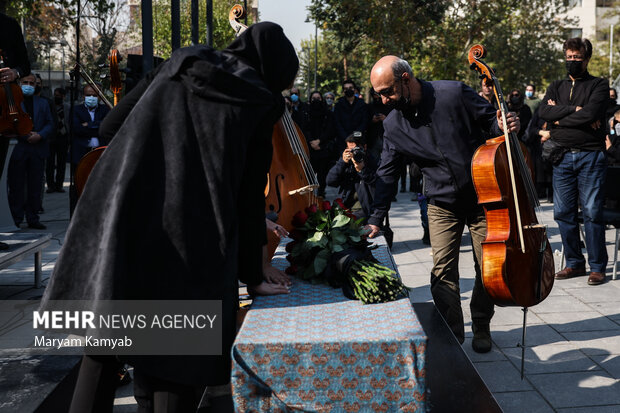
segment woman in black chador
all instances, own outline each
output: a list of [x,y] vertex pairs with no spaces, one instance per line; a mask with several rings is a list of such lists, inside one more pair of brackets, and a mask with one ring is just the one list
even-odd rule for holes
[[[148,87],[136,88],[139,99],[132,92],[126,98],[135,104],[96,166],[78,203],[62,249],[42,302],[42,308],[46,309],[50,300],[222,300],[223,320],[222,356],[154,356],[128,357],[124,360],[135,367],[135,392],[141,411],[156,411],[166,405],[153,398],[154,393],[167,393],[168,411],[195,411],[204,387],[230,383],[230,349],[234,340],[239,278],[258,294],[284,293],[287,287],[263,282],[261,252],[266,240],[264,209],[264,190],[271,159],[271,138],[273,126],[284,110],[284,101],[280,92],[291,84],[297,72],[298,61],[294,48],[278,25],[266,22],[253,25],[221,52],[204,45],[180,49],[150,77]],[[109,395],[79,393],[79,382],[71,411],[111,411]],[[103,392],[99,383],[97,393]]]

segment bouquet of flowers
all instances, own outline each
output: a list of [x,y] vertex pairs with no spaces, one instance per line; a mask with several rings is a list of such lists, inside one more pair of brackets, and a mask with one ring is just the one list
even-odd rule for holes
[[363,218],[358,220],[344,205],[341,199],[336,199],[332,205],[327,200],[319,207],[312,205],[303,211],[299,211],[293,218],[294,230],[289,234],[293,240],[285,247],[289,254],[287,258],[291,264],[285,272],[313,283],[327,283],[335,287],[342,287],[345,296],[368,303],[388,302],[407,295],[407,290],[392,270],[377,263],[370,251],[373,248],[366,238],[366,231],[362,225]]

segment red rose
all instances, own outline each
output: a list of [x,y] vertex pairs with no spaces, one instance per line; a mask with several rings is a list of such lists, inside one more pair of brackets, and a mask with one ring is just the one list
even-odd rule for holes
[[306,222],[308,218],[307,214],[306,214],[302,211],[298,211],[293,217],[292,221],[292,225],[295,227],[303,227]]
[[289,275],[294,275],[298,270],[296,265],[292,265],[287,268],[286,267],[285,273]]
[[346,208],[344,204],[342,199],[340,198],[338,198],[334,200],[334,206],[336,206],[336,205],[343,209],[347,209]]
[[322,205],[322,209],[323,211],[327,211],[331,210],[332,207],[329,201],[323,201]]
[[309,216],[309,214],[316,213],[318,209],[316,204],[313,204],[306,208],[305,207],[305,211]]

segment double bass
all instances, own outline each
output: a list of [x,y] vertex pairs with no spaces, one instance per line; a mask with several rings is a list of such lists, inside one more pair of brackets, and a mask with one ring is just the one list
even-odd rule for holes
[[[314,194],[319,187],[318,180],[309,160],[309,149],[304,136],[300,128],[293,120],[286,108],[280,120],[275,124],[272,137],[273,155],[265,191],[266,215],[269,219],[276,220],[288,231],[293,230],[292,218],[298,212],[313,204],[318,204],[321,199]],[[237,20],[244,17],[245,12],[243,6],[236,5],[230,10],[229,17],[230,24],[238,35],[247,27]],[[271,257],[280,240],[273,234],[268,233],[268,252]]]
[[495,304],[502,306],[521,306],[524,310],[521,375],[523,379],[523,354],[525,347],[525,336],[527,308],[541,302],[549,295],[554,283],[554,261],[547,235],[547,229],[539,215],[542,211],[532,177],[533,173],[525,155],[527,150],[514,133],[507,133],[506,115],[508,110],[499,82],[493,70],[481,60],[486,56],[485,47],[476,44],[469,51],[468,58],[471,69],[477,71],[482,79],[493,84],[495,96],[500,106],[504,135],[490,139],[475,151],[472,161],[472,176],[479,203],[483,206],[487,223],[487,234],[482,246],[482,281],[488,295]]

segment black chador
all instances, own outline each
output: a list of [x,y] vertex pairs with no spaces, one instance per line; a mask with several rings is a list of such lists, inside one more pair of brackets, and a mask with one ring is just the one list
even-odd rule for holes
[[78,203],[62,249],[43,299],[44,309],[48,300],[141,300],[208,299],[223,300],[223,356],[134,357],[126,361],[151,376],[195,386],[224,384],[230,381],[230,349],[234,338],[239,279],[253,286],[262,282],[261,251],[265,242],[264,189],[271,158],[271,138],[273,125],[283,112],[284,102],[280,92],[292,83],[298,68],[295,50],[279,26],[272,23],[260,23],[250,27],[226,49],[218,51],[202,45],[179,50],[158,71],[125,120],[96,166]]

